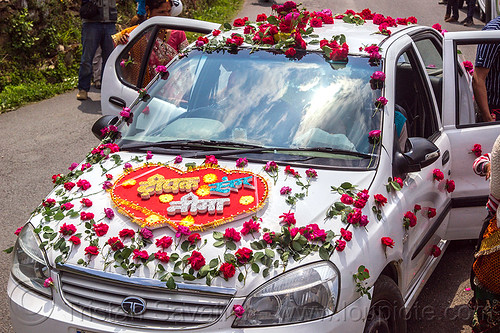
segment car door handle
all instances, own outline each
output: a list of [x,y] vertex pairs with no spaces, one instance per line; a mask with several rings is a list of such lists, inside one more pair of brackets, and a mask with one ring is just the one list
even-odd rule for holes
[[110,96],[109,98],[109,102],[117,106],[122,108],[126,107],[126,102],[121,98],[114,96]]
[[450,154],[448,150],[447,150],[443,153],[442,158],[442,164],[443,166],[448,163],[448,162],[450,158]]

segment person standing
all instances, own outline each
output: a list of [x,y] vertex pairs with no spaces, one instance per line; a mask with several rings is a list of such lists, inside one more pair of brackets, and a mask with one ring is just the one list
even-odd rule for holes
[[458,21],[459,14],[458,11],[458,1],[460,0],[448,0],[446,9],[446,13],[444,19],[445,22],[449,22],[449,23]]
[[467,4],[468,8],[467,12],[467,16],[464,21],[460,22],[465,26],[469,26],[474,25],[473,18],[476,2],[476,0],[467,0]]
[[[78,78],[78,89],[77,100],[86,100],[89,92],[92,74],[92,61],[98,47],[101,46],[102,66],[103,70],[106,61],[114,47],[111,35],[117,32],[115,26],[117,18],[116,0],[82,0],[82,5],[89,1],[95,1],[98,10],[96,14],[90,18],[82,18],[82,53]],[[103,71],[101,69],[101,77]]]
[[[494,44],[482,44],[478,45],[476,56],[475,67],[473,75],[472,82],[474,97],[479,109],[482,120],[486,122],[500,120],[500,43]],[[500,30],[500,16],[488,23],[482,30]]]

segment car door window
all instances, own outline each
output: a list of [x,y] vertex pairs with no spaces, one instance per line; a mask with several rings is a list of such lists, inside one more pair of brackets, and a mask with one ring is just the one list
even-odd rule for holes
[[[434,103],[432,103],[430,91],[424,78],[424,74],[412,48],[402,53],[398,59],[396,66],[395,93],[395,112],[401,113],[406,119],[405,126],[409,137],[421,137],[430,139],[431,137],[439,132],[437,120],[435,112]],[[400,124],[396,123],[397,130]]]
[[443,69],[442,46],[433,38],[429,37],[414,41],[415,45],[424,63],[427,74],[429,77],[440,114],[442,116],[442,91]]
[[120,65],[116,67],[118,76],[124,83],[135,88],[139,88],[145,86],[152,78],[149,71],[145,71],[146,59],[145,55],[148,54],[155,34],[152,28],[146,30],[139,36],[130,41],[118,59]]

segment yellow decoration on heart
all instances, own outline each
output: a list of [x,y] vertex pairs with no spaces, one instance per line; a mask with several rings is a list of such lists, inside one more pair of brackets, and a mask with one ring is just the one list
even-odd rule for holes
[[203,180],[206,183],[213,183],[217,181],[218,179],[216,175],[211,173],[204,175]]
[[200,197],[204,197],[210,195],[210,187],[207,185],[202,185],[196,192],[196,194]]
[[240,204],[245,205],[249,205],[253,203],[255,199],[254,198],[253,196],[242,196],[239,201]]
[[152,215],[148,216],[145,220],[148,224],[153,224],[159,221],[160,219],[160,217],[156,215]]
[[173,195],[169,194],[164,194],[159,196],[159,201],[163,203],[168,203],[172,201],[174,197]]
[[184,226],[189,227],[195,223],[194,218],[190,215],[188,215],[179,222],[179,224]]
[[121,185],[125,188],[130,188],[136,185],[136,183],[137,183],[135,179],[130,179],[126,181]]

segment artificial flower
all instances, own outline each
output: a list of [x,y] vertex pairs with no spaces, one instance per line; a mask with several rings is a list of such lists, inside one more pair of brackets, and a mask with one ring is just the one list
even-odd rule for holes
[[228,228],[225,230],[224,237],[227,240],[231,240],[237,242],[241,240],[241,236],[240,233],[233,228]]
[[43,201],[42,202],[42,206],[48,208],[50,208],[56,205],[56,203],[55,199],[49,198]]
[[80,219],[83,221],[91,220],[94,219],[94,214],[90,212],[80,212]]
[[352,197],[347,194],[342,194],[342,195],[340,199],[342,203],[349,205],[353,204],[354,200]]
[[78,165],[78,163],[74,162],[70,165],[71,166],[67,168],[71,171],[73,171]]
[[46,279],[45,280],[43,285],[45,288],[49,288],[55,285],[54,284],[54,283],[52,278],[50,277]]
[[65,184],[63,185],[65,189],[69,191],[75,186],[77,185],[73,182],[65,182],[67,183],[63,183]]
[[335,247],[338,252],[340,252],[344,251],[344,250],[346,246],[346,242],[344,240],[338,239],[340,240],[336,240],[336,247]]
[[440,256],[442,252],[440,248],[436,245],[433,245],[431,249],[431,255],[435,257],[439,257]]
[[61,210],[69,210],[73,208],[75,206],[71,203],[69,202],[65,202],[67,203],[61,204]]
[[191,232],[188,226],[179,225],[176,234],[176,238],[179,238],[183,236],[188,236],[192,233]]
[[410,211],[408,211],[404,214],[403,221],[403,225],[405,228],[406,229],[414,227],[417,223],[417,219],[414,213]]
[[286,186],[282,187],[280,190],[280,194],[282,195],[286,195],[291,193],[292,191],[292,189],[290,187]]
[[85,190],[89,189],[91,186],[90,182],[84,179],[79,179],[76,184],[80,189]]
[[275,235],[275,233],[273,232],[267,232],[263,234],[263,239],[267,244],[271,244],[273,243],[273,239]]
[[219,35],[220,35],[221,31],[217,29],[215,29],[212,31],[212,35],[215,37]]
[[440,181],[444,179],[444,175],[442,171],[439,169],[434,169],[433,172],[433,180],[435,180],[439,182]]
[[236,161],[236,167],[240,168],[244,167],[248,165],[248,161],[247,158],[238,158]]
[[471,152],[475,154],[476,157],[480,157],[482,154],[482,146],[479,144],[474,144],[473,149],[472,147]]
[[436,209],[431,207],[429,207],[427,211],[427,216],[428,218],[432,218],[436,216]]
[[218,162],[217,158],[213,155],[207,155],[205,158],[204,164],[209,165],[217,165],[218,163]]
[[242,235],[246,235],[250,233],[257,232],[258,232],[260,228],[260,224],[253,219],[250,219],[250,220],[243,223],[243,227],[241,231],[240,231]]
[[306,176],[310,178],[316,178],[317,176],[317,171],[314,169],[310,168],[305,171]]
[[152,159],[153,155],[151,151],[147,151],[146,158],[146,160],[148,160]]
[[17,228],[15,232],[13,233],[17,236],[18,236],[22,230],[23,229],[22,225],[21,227]]

